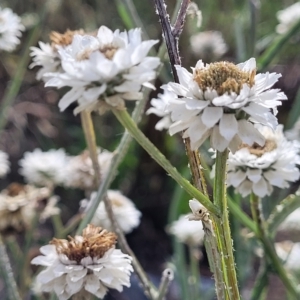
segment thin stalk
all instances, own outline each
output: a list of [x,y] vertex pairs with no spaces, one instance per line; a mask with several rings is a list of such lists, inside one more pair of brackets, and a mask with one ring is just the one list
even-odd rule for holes
[[300,299],[300,294],[297,290],[296,286],[292,280],[288,275],[281,262],[277,255],[276,251],[272,243],[268,237],[262,215],[260,202],[260,198],[252,193],[250,198],[251,208],[252,215],[257,227],[258,237],[262,243],[266,254],[270,260],[272,266],[276,271],[278,275],[283,283],[289,294],[297,299]]
[[113,109],[113,112],[119,121],[144,149],[150,154],[152,158],[168,172],[173,179],[193,197],[197,199],[203,205],[207,208],[210,213],[216,216],[219,216],[219,209],[202,193],[189,183],[189,181],[182,177],[180,173],[170,163],[166,158],[149,140],[139,129],[133,121],[129,115],[126,110],[119,110]]
[[163,271],[161,282],[159,287],[158,294],[157,298],[154,300],[161,300],[165,299],[166,293],[167,295],[168,288],[171,282],[174,278],[174,275],[173,270],[168,268]]
[[18,292],[18,288],[15,281],[11,265],[10,264],[9,258],[1,235],[0,236],[0,263],[1,269],[8,291],[8,299],[11,300],[21,300],[21,298]]
[[227,199],[226,194],[226,166],[228,153],[228,149],[223,152],[217,152],[216,163],[215,181],[214,188],[214,202],[216,206],[220,209],[221,215],[221,222],[217,222],[217,224],[220,236],[222,249],[220,249],[220,253],[224,254],[223,258],[226,266],[226,272],[228,283],[228,291],[232,299],[240,299],[237,279],[234,258],[233,254],[232,239],[230,229],[229,220]]
[[98,158],[98,152],[94,128],[91,116],[91,112],[85,110],[83,111],[82,111],[80,115],[81,117],[82,125],[90,156],[95,174],[95,179],[97,187],[101,180],[101,176],[99,163]]
[[190,299],[200,299],[200,278],[199,265],[199,261],[196,257],[195,251],[197,250],[194,245],[189,244],[188,247],[189,254],[190,268],[190,274],[192,279],[190,283],[189,282],[192,298]]
[[261,266],[259,272],[255,281],[254,287],[253,287],[251,296],[251,300],[256,300],[261,299],[261,297],[265,291],[268,284],[268,275],[270,271],[270,268],[269,268],[267,263],[265,261]]
[[64,229],[64,226],[62,222],[61,218],[62,217],[58,214],[51,216],[52,223],[54,228],[54,235],[56,238],[60,238],[64,237],[63,233]]

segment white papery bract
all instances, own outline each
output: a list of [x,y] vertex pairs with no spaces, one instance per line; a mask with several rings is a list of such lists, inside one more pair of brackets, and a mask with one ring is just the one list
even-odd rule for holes
[[250,147],[246,145],[242,145],[238,151],[234,154],[230,153],[228,160],[228,169],[227,182],[228,186],[233,186],[243,196],[247,196],[252,192],[259,197],[263,197],[272,193],[274,186],[281,188],[288,188],[291,182],[298,181],[300,174],[299,170],[296,166],[300,164],[300,158],[298,154],[299,150],[299,143],[287,141],[283,134],[283,126],[279,124],[275,132],[268,127],[258,126],[257,127],[261,134],[265,137],[266,141],[265,145],[261,147],[257,145]]
[[102,300],[110,288],[115,289],[121,292],[124,286],[130,287],[130,276],[133,271],[131,264],[131,256],[122,253],[119,249],[115,249],[116,235],[101,228],[89,224],[81,236],[70,237],[69,240],[57,239],[53,239],[50,244],[40,248],[42,255],[34,258],[30,263],[47,267],[36,278],[40,289],[45,292],[55,292],[59,300],[65,300],[78,293],[83,294],[82,292],[91,293]]
[[25,27],[21,24],[21,20],[19,16],[14,13],[13,12],[10,8],[6,8],[2,9],[0,6],[0,50],[9,51],[9,52],[13,51],[20,42],[19,38],[20,38],[22,34],[21,31],[25,30]]
[[276,106],[281,105],[281,100],[287,99],[285,95],[277,89],[270,89],[281,75],[274,73],[256,74],[256,60],[252,58],[247,61],[237,65],[227,62],[220,62],[205,65],[200,59],[191,73],[181,66],[176,66],[180,84],[170,83],[161,87],[166,90],[174,93],[181,97],[170,101],[167,109],[171,114],[172,124],[169,129],[171,135],[184,130],[184,138],[190,137],[192,150],[196,150],[209,136],[212,149],[224,151],[228,146],[232,152],[236,151],[242,142],[251,145],[255,143],[264,146],[265,139],[253,125],[253,123],[258,123],[275,128],[278,124],[275,116],[277,112]]
[[172,234],[180,241],[186,244],[196,246],[202,245],[203,243],[205,232],[204,233],[202,222],[198,221],[189,220],[189,215],[181,215],[178,220],[172,223],[169,227],[167,231]]
[[105,26],[101,26],[96,36],[88,35],[74,35],[72,42],[69,46],[62,48],[58,50],[61,60],[62,72],[46,73],[47,81],[45,86],[51,86],[59,88],[64,87],[69,87],[72,89],[65,94],[58,104],[61,111],[65,110],[72,102],[77,102],[78,106],[74,112],[77,113],[85,109],[92,110],[97,110],[101,113],[112,107],[124,110],[125,104],[124,100],[139,100],[142,96],[141,90],[142,86],[154,88],[150,81],[156,77],[156,72],[154,71],[160,63],[159,57],[147,57],[150,48],[158,42],[157,40],[141,41],[141,29],[134,29],[127,32],[121,32],[117,30],[113,32]]
[[205,32],[200,32],[191,36],[190,40],[191,46],[191,48],[193,52],[198,58],[200,57],[204,59],[204,60],[211,59],[217,59],[221,57],[227,52],[228,48],[226,43],[225,42],[221,32],[215,31],[203,31]]
[[9,162],[7,153],[4,152],[0,150],[0,178],[4,177],[10,170],[10,162]]
[[165,90],[163,94],[158,94],[158,98],[152,98],[150,102],[152,106],[147,110],[146,114],[150,114],[152,113],[162,118],[155,126],[155,129],[159,130],[168,129],[172,123],[171,121],[170,114],[167,107],[169,102],[176,98],[178,98],[176,94],[172,92],[166,91]]
[[[140,224],[141,212],[137,210],[133,202],[128,198],[122,195],[120,191],[108,190],[107,192],[107,196],[111,204],[114,215],[119,226],[121,230],[125,233],[129,233]],[[112,230],[112,226],[106,211],[104,202],[101,201],[95,213],[91,223],[97,226],[100,226],[108,230]],[[91,196],[91,201],[96,197],[97,193],[93,192]]]
[[277,12],[277,18],[279,22],[279,23],[276,28],[277,33],[281,34],[285,34],[300,18],[300,2],[296,2],[296,3],[290,6],[283,10]]
[[20,168],[19,173],[24,176],[26,181],[32,184],[40,186],[52,186],[61,185],[64,183],[66,175],[66,166],[67,168],[69,158],[68,157],[63,149],[56,150],[52,149],[44,153],[41,149],[36,148],[33,152],[25,152],[24,158],[19,161]]

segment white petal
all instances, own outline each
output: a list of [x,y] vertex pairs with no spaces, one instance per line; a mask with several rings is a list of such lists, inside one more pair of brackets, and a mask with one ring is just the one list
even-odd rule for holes
[[220,133],[225,139],[229,141],[237,134],[238,130],[238,123],[236,119],[234,114],[228,114],[224,113],[219,123],[219,127]]
[[254,183],[257,183],[261,178],[262,170],[260,169],[250,169],[248,168],[246,173],[248,178]]
[[221,152],[223,152],[228,146],[228,141],[222,136],[221,135],[219,131],[219,126],[214,126],[212,130],[212,132],[210,140],[211,146],[212,148],[217,150]]
[[203,112],[201,116],[201,119],[205,126],[209,128],[213,127],[214,125],[218,123],[223,114],[223,108],[219,107],[206,107]]
[[242,141],[247,144],[251,146],[255,143],[260,144],[258,145],[263,146],[265,142],[265,139],[261,133],[249,122],[245,120],[239,120],[238,123],[238,134]]
[[265,197],[263,196],[269,195],[268,185],[266,181],[262,176],[261,178],[258,182],[253,184],[253,193],[258,196],[261,197]]
[[113,33],[110,29],[105,26],[101,26],[98,31],[97,36],[100,42],[100,45],[103,46],[104,46],[111,43],[113,40]]

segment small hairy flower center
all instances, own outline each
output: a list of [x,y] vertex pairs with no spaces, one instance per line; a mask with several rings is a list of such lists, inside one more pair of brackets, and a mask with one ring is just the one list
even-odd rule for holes
[[265,145],[263,146],[261,146],[256,143],[254,143],[254,145],[250,147],[249,145],[243,144],[239,147],[240,149],[243,148],[247,148],[251,154],[253,154],[257,156],[257,157],[261,157],[263,155],[268,152],[270,152],[277,148],[277,145],[275,141],[273,140],[266,140]]
[[84,30],[80,29],[81,30],[72,31],[68,29],[65,33],[62,34],[58,32],[52,31],[50,34],[50,39],[52,43],[52,46],[57,46],[55,45],[62,46],[67,46],[71,44],[73,40],[73,38],[75,34],[79,35],[83,35],[85,34]]
[[205,91],[209,88],[210,89],[216,90],[219,95],[234,92],[239,95],[244,83],[251,87],[255,84],[255,77],[256,71],[247,72],[240,70],[237,66],[232,63],[228,62],[217,62],[211,64],[206,68],[199,69],[195,69],[194,74],[194,79],[202,90]]
[[101,53],[103,53],[106,58],[110,60],[114,57],[114,55],[118,49],[118,48],[114,47],[116,46],[111,45],[107,45],[105,46],[100,49],[99,49]]
[[55,245],[58,254],[63,254],[67,256],[69,260],[78,262],[76,264],[80,264],[82,259],[86,257],[96,258],[98,259],[104,256],[104,255],[109,249],[113,248],[116,243],[117,239],[116,234],[109,232],[104,229],[95,226],[90,224],[87,228],[83,230],[82,236],[76,236],[73,238],[69,236],[69,240],[61,239],[54,239],[49,243]]

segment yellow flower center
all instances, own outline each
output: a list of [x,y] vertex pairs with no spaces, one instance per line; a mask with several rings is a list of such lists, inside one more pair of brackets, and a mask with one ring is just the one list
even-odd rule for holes
[[239,95],[244,83],[252,87],[255,83],[255,78],[256,70],[249,72],[241,71],[237,66],[232,63],[223,61],[210,64],[207,68],[195,69],[194,74],[194,81],[196,81],[199,86],[201,90],[205,91],[209,88],[217,91],[218,94],[221,95],[228,93],[234,92]]

